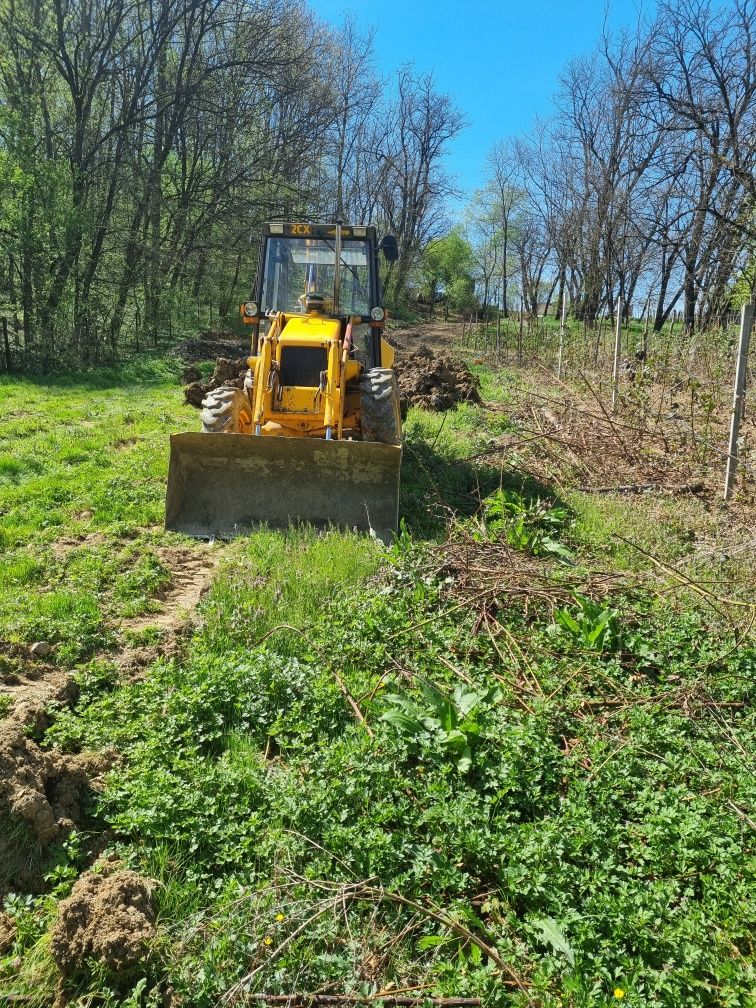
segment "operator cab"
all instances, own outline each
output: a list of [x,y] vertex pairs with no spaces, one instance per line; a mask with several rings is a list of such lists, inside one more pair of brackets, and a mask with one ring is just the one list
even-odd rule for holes
[[271,316],[280,313],[289,316],[317,314],[340,320],[342,337],[348,321],[353,325],[355,355],[364,357],[365,367],[376,366],[384,317],[379,270],[379,249],[388,261],[396,260],[398,253],[396,239],[388,235],[379,243],[373,226],[349,226],[302,223],[270,223],[263,226],[256,300],[241,305],[243,322],[254,325],[252,344],[255,352],[259,334],[267,332]]

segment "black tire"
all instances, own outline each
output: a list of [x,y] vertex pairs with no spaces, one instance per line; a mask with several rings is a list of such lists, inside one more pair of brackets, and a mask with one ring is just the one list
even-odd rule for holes
[[202,431],[206,433],[244,433],[251,420],[251,409],[248,397],[244,390],[234,387],[221,387],[211,391],[202,402],[202,411],[201,415]]
[[401,445],[401,416],[398,384],[394,371],[387,368],[373,368],[364,373],[359,385],[361,417],[362,440],[397,445]]

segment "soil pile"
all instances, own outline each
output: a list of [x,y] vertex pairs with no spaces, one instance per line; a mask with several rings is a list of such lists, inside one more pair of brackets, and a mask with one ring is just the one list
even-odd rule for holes
[[[481,403],[478,382],[465,363],[423,342],[420,334],[402,334],[399,339],[392,333],[389,338],[397,347],[396,369],[403,412],[411,405],[435,411],[451,409],[461,402]],[[235,356],[217,357],[215,369],[211,378],[203,382],[192,367],[183,372],[186,383],[184,390],[185,402],[200,409],[203,400],[210,391],[220,387],[243,387],[243,381],[247,368],[247,357]],[[219,344],[201,340],[178,349],[185,360],[199,360],[216,354]],[[233,348],[238,352],[247,352],[242,343]],[[190,356],[199,349],[203,351],[196,356]],[[189,355],[184,354],[187,347],[191,348]]]
[[77,880],[69,897],[60,902],[57,921],[52,929],[50,951],[62,974],[70,974],[85,967],[92,959],[112,972],[131,969],[143,960],[155,935],[154,913],[150,901],[155,883],[129,870],[109,872],[101,873],[87,872]]
[[246,357],[230,359],[231,358],[218,357],[213,374],[206,382],[194,380],[184,388],[185,402],[200,409],[203,400],[210,391],[222,387],[234,387],[242,388],[244,377],[248,366]]
[[174,352],[187,364],[215,359],[220,356],[231,358],[246,356],[250,353],[250,344],[248,339],[244,339],[231,332],[206,332],[197,340],[186,341],[177,346]]
[[48,644],[39,642],[32,647],[0,640],[0,698],[6,697],[12,702],[8,718],[39,736],[49,725],[46,709],[49,704],[73,704],[78,696],[78,689],[70,674],[39,658],[48,656],[54,649]]
[[95,781],[109,769],[109,761],[102,756],[90,754],[69,755],[54,751],[44,751],[26,735],[22,726],[11,720],[0,723],[0,804],[6,805],[11,814],[26,822],[40,843],[46,844],[74,826],[83,816],[82,805],[95,786]]
[[436,353],[422,344],[413,350],[401,349],[397,356],[396,368],[402,406],[415,406],[434,411],[443,411],[454,407],[461,402],[482,403],[477,380],[464,363],[445,355]]

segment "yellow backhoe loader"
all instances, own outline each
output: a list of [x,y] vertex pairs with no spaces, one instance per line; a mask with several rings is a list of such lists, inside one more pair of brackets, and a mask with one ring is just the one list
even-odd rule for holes
[[252,327],[251,352],[243,388],[217,388],[202,402],[202,432],[171,435],[165,528],[200,537],[228,538],[243,534],[262,522],[280,528],[294,522],[361,529],[389,542],[397,529],[401,436],[401,420],[393,350],[383,337],[384,319],[379,273],[379,252],[389,261],[397,257],[396,238],[388,235],[379,242],[374,227],[299,223],[271,223],[264,226],[255,299],[241,305],[242,320]]

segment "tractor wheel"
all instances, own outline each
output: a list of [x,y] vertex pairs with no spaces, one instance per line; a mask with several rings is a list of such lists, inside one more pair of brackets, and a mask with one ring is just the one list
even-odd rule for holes
[[367,371],[360,382],[360,396],[362,440],[397,445],[401,444],[401,418],[398,383],[394,371],[387,368],[374,368]]
[[250,433],[252,421],[252,412],[246,392],[236,387],[221,387],[211,391],[202,402],[202,411],[201,415],[202,431],[206,433]]

